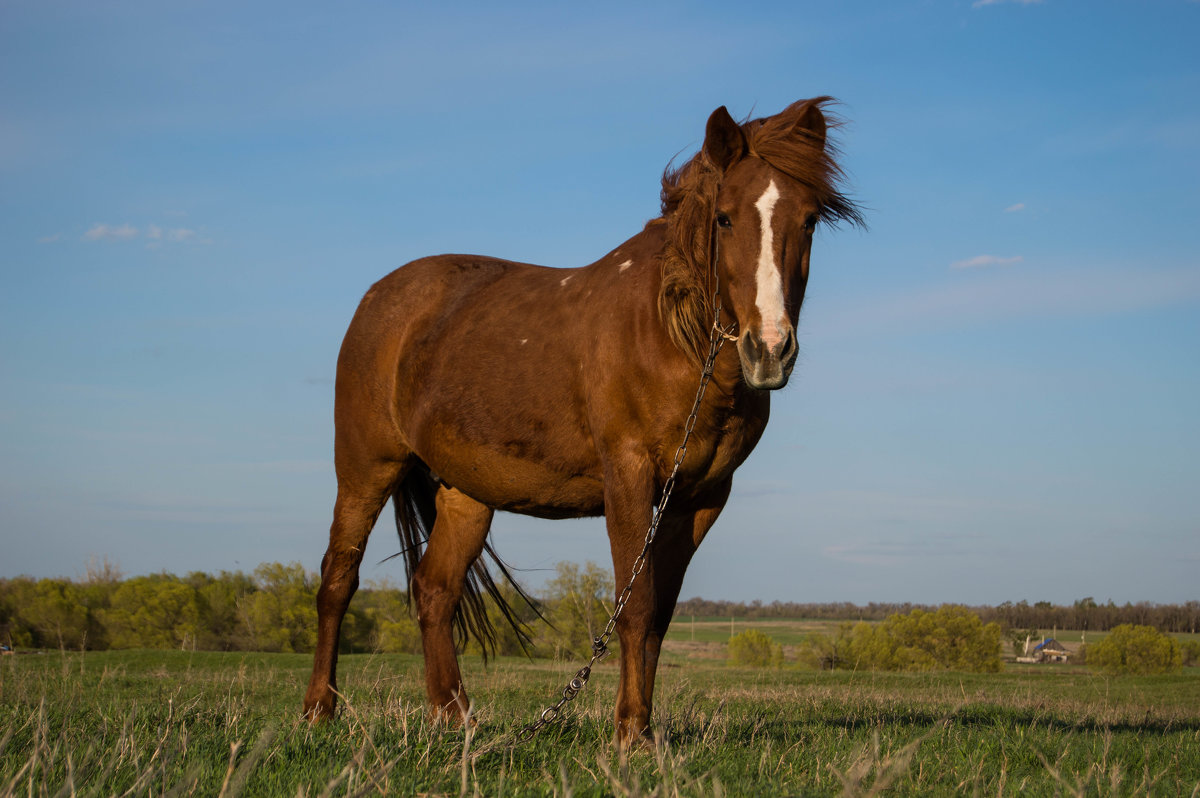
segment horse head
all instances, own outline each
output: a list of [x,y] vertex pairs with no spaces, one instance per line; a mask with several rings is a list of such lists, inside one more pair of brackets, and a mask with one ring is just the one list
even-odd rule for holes
[[[820,221],[862,223],[858,207],[837,189],[842,176],[826,134],[830,123],[822,109],[829,97],[797,102],[775,116],[737,123],[723,106],[710,115],[701,152],[681,169],[664,175],[664,214],[673,225],[675,241],[666,263],[660,308],[680,315],[677,297],[687,294],[691,300],[690,320],[686,337],[667,324],[679,344],[687,337],[694,352],[699,341],[707,342],[712,314],[709,284],[715,273],[723,313],[737,323],[737,348],[745,383],[754,389],[771,390],[786,386],[797,357],[796,324],[806,288],[813,234]],[[681,274],[694,281],[691,292],[680,291]],[[689,261],[690,269],[671,268],[676,261]]]

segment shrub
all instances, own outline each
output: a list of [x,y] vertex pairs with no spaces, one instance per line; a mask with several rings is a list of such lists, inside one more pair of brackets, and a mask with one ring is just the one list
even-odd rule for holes
[[944,605],[934,612],[915,609],[907,615],[895,614],[875,626],[862,621],[852,629],[846,667],[880,670],[909,671],[954,670],[974,672],[995,672],[1001,669],[999,625],[995,623],[983,624],[979,616],[962,606]]
[[1196,640],[1190,640],[1182,642],[1181,647],[1183,658],[1182,664],[1188,666],[1195,666],[1200,665],[1200,641]]
[[1089,667],[1096,667],[1108,673],[1140,675],[1168,673],[1177,671],[1181,668],[1183,657],[1179,642],[1150,626],[1122,624],[1112,629],[1107,636],[1098,642],[1089,646],[1087,660]]
[[816,632],[807,634],[795,651],[797,666],[818,670],[830,670],[854,665],[847,662],[852,640],[852,625],[846,621],[838,624],[834,635],[829,635]]
[[783,657],[782,646],[760,631],[753,629],[734,635],[730,640],[728,646],[730,664],[735,666],[752,667],[778,667],[782,665]]

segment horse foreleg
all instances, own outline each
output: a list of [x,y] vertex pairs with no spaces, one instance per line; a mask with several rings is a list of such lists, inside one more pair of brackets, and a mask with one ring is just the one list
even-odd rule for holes
[[645,642],[643,688],[644,698],[648,711],[652,711],[657,668],[662,642],[670,623],[686,569],[695,550],[689,535],[682,535],[671,540],[655,541],[653,552],[655,565],[652,589],[654,594],[654,615]]
[[[632,584],[632,589],[615,627],[620,643],[620,673],[615,713],[616,741],[620,748],[652,739],[650,727],[650,706],[646,699],[645,678],[646,641],[654,616],[654,599],[652,587],[656,565],[651,552],[644,564],[643,569]],[[643,547],[653,499],[653,483],[647,475],[626,462],[606,473],[605,498],[605,514],[613,562],[617,600],[630,582],[635,562]]]
[[375,475],[373,479],[360,482],[340,479],[329,544],[322,561],[321,571],[322,581],[317,596],[318,630],[313,669],[302,707],[304,716],[314,720],[331,718],[336,704],[336,669],[341,623],[359,583],[359,569],[368,537],[398,475],[399,467],[393,466]]
[[427,548],[414,575],[412,589],[417,608],[425,661],[425,676],[427,696],[436,718],[451,723],[463,722],[469,701],[461,679],[452,627],[452,622],[462,596],[467,570],[482,552],[493,516],[493,510],[454,489],[442,486],[436,496],[437,516]]
[[731,481],[727,481],[700,499],[698,505],[681,512],[668,511],[662,522],[653,547],[655,566],[653,583],[655,614],[651,629],[646,639],[645,656],[644,694],[647,705],[652,710],[657,666],[662,643],[672,620],[685,572],[698,546],[714,523],[728,498]]

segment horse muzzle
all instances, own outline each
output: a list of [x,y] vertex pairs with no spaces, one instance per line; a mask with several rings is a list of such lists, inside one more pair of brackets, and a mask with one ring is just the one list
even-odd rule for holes
[[737,346],[744,379],[750,387],[760,390],[774,390],[784,387],[787,383],[796,361],[798,349],[794,328],[788,325],[784,334],[776,340],[771,342],[765,341],[759,330],[753,329],[747,330],[738,340]]

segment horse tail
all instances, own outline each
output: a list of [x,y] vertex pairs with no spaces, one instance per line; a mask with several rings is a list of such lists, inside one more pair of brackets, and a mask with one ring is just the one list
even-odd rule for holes
[[[529,628],[503,593],[481,555],[469,568],[463,586],[463,593],[453,619],[456,639],[460,650],[471,637],[480,644],[484,659],[497,651],[499,639],[487,606],[485,595],[492,600],[504,620],[513,630],[520,647],[527,656],[531,655],[532,641]],[[412,468],[393,493],[393,505],[405,567],[410,603],[412,579],[424,552],[426,543],[436,520],[437,512],[435,498],[439,482],[422,462]],[[511,586],[519,600],[531,609],[538,619],[546,620],[537,604],[513,578],[507,566],[497,555],[490,542],[485,542],[484,550],[496,566],[503,580]]]

